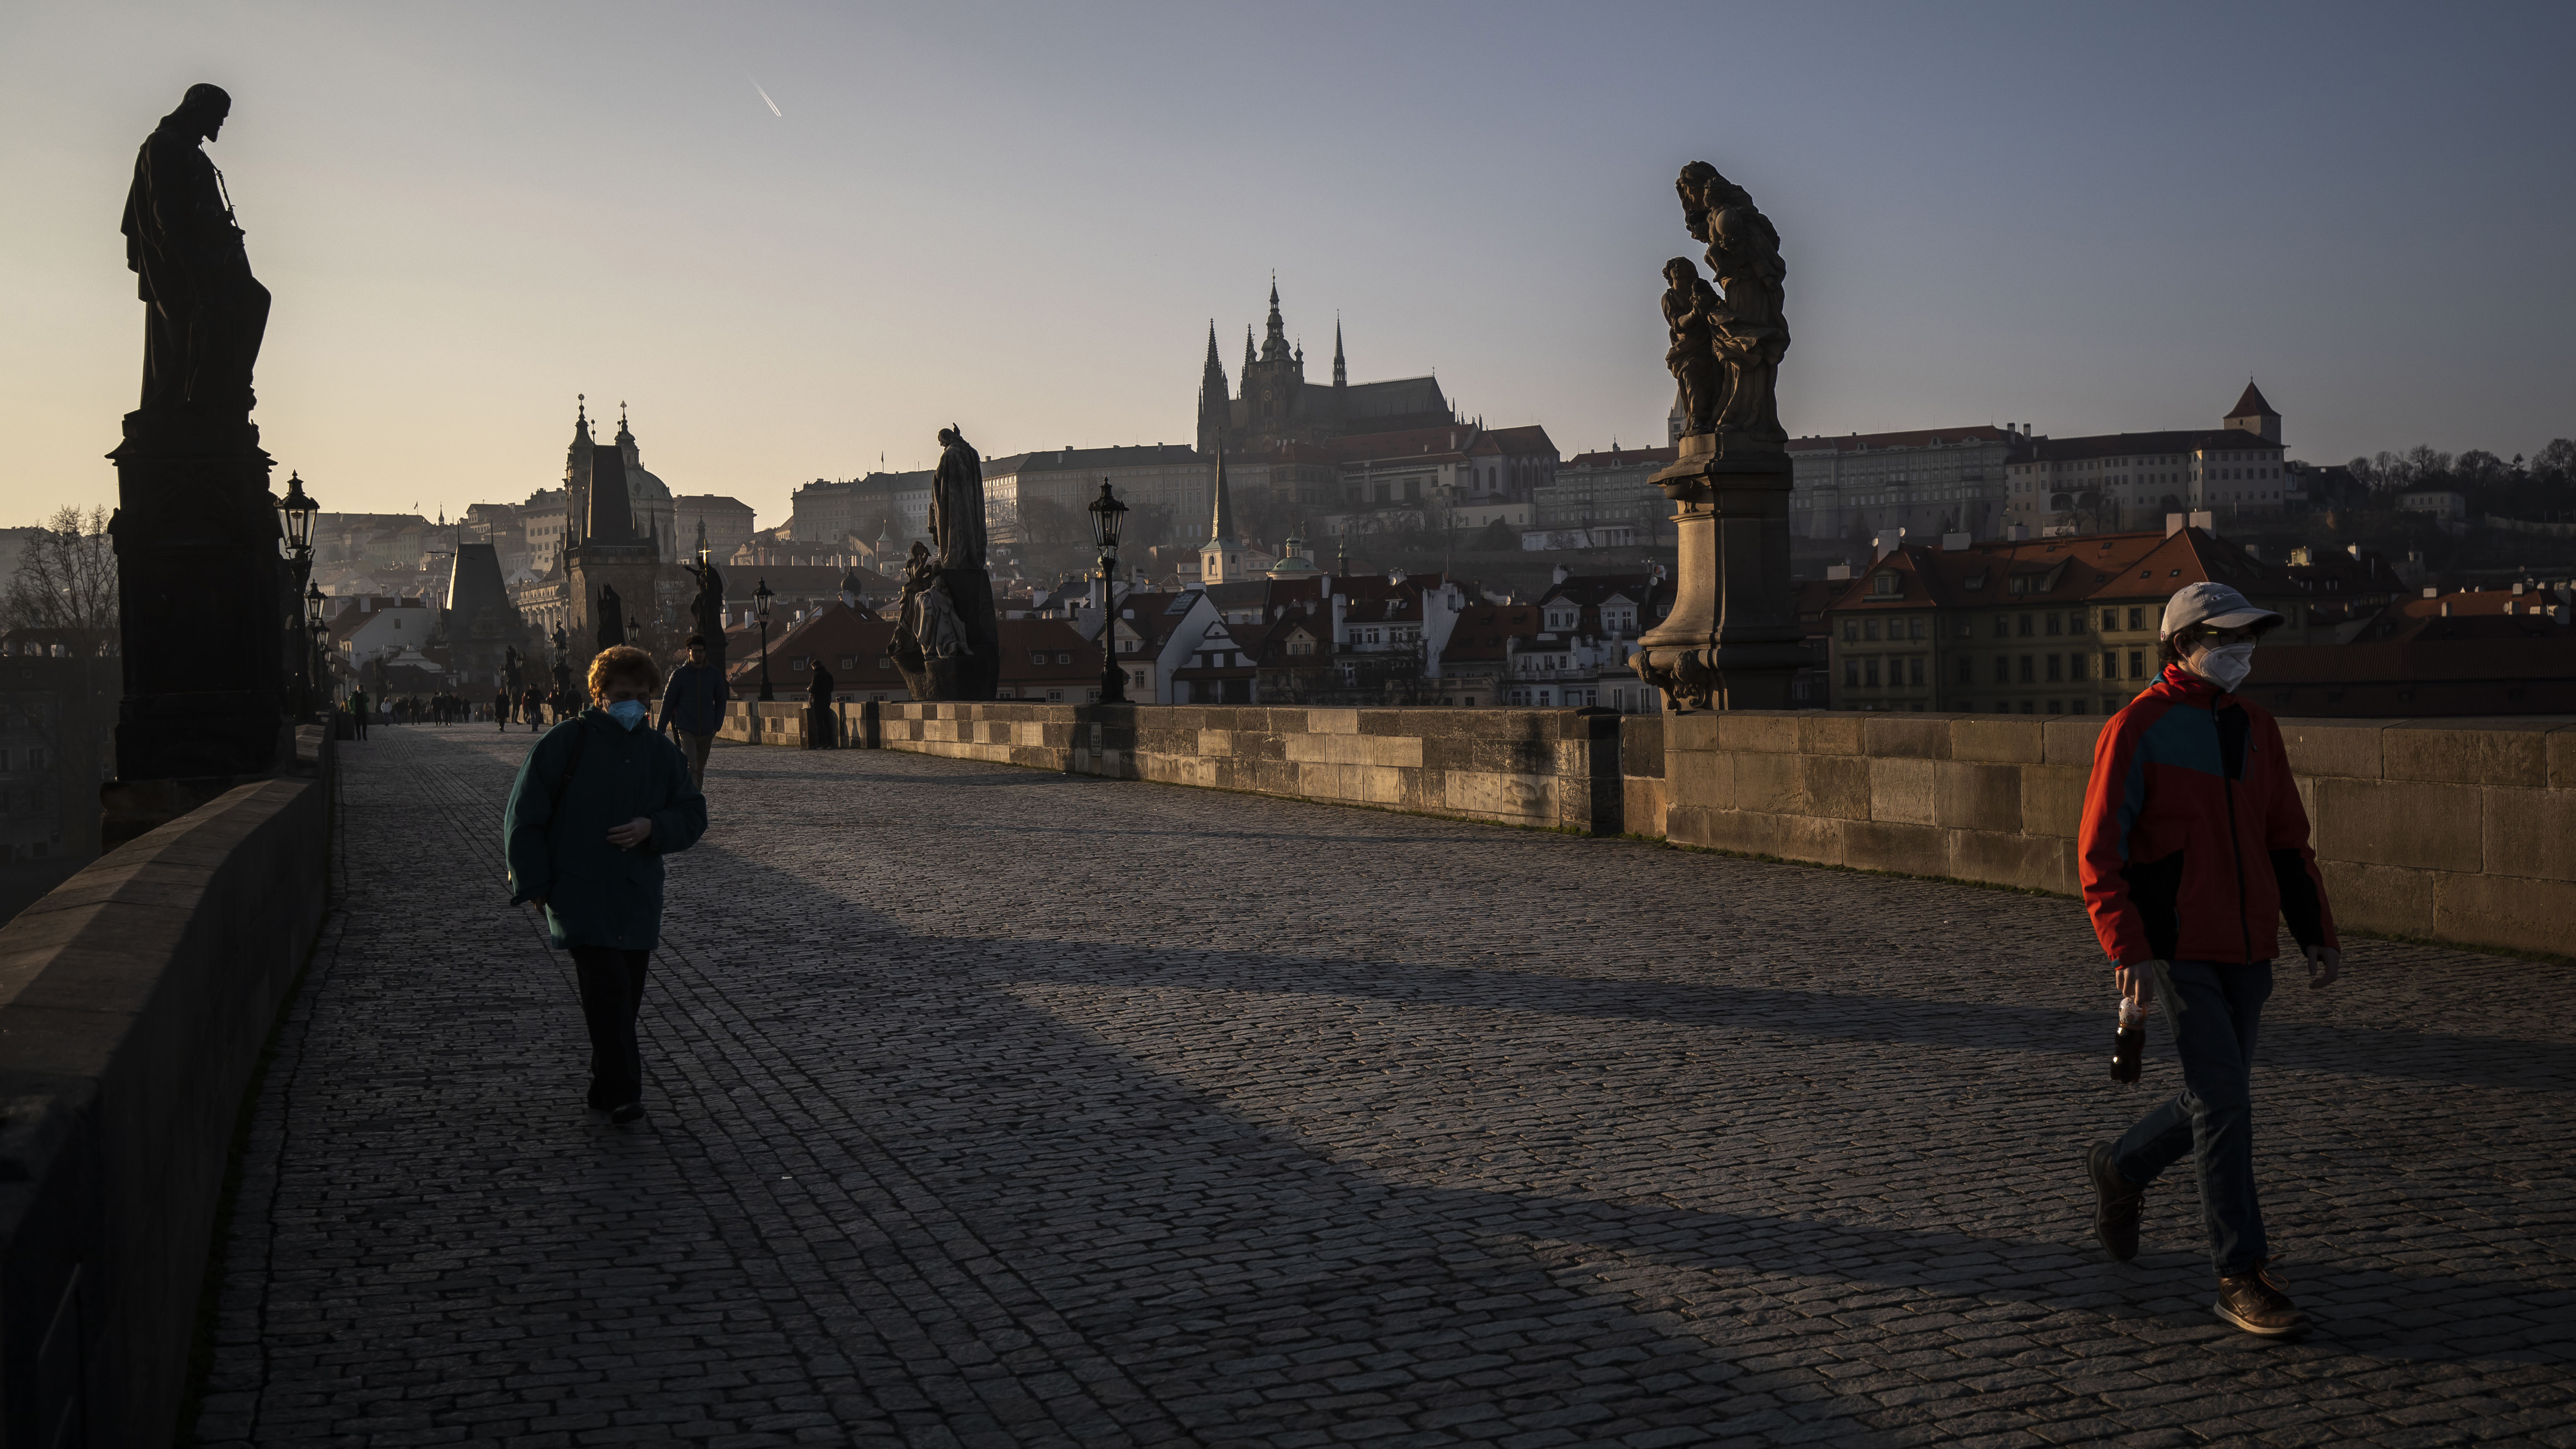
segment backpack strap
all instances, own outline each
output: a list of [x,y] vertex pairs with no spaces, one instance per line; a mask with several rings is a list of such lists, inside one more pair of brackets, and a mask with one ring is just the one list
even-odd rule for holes
[[557,819],[570,784],[577,772],[583,749],[589,733],[589,726],[579,715],[574,718],[575,734],[566,766],[551,795],[548,828],[550,834]]

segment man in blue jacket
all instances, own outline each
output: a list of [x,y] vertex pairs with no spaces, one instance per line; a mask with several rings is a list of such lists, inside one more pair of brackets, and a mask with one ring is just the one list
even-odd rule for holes
[[553,945],[573,955],[592,1052],[588,1108],[593,1121],[624,1125],[643,1118],[640,1054],[634,1026],[650,951],[658,942],[666,855],[692,846],[707,829],[705,803],[678,748],[643,726],[649,701],[661,680],[650,656],[640,649],[616,645],[595,657],[587,679],[594,706],[553,728],[530,749],[505,806],[504,834],[513,905],[531,901],[542,909]]
[[721,671],[709,662],[707,643],[703,635],[691,635],[687,641],[687,662],[673,672],[662,701],[661,722],[685,750],[693,782],[702,790],[705,765],[714,737],[720,728],[729,693]]

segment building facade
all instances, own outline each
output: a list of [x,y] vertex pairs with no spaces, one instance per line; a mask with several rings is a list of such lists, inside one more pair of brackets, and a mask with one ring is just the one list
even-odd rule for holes
[[2281,419],[2251,382],[2219,429],[2034,439],[2007,467],[2009,490],[2004,521],[2025,526],[2030,533],[2080,534],[2140,530],[2156,526],[2167,514],[2210,511],[2221,526],[2233,521],[2281,516],[2305,495],[2301,482],[2287,463],[2281,437]]
[[2195,526],[2164,533],[2129,533],[1966,544],[1957,548],[1900,545],[1857,573],[1826,612],[1831,709],[2089,715],[2113,712],[2157,675],[2157,634],[2166,600],[2194,581],[2226,583],[2287,621],[2266,636],[2266,644],[2288,646],[2331,640],[2333,627],[2312,608],[2313,596],[2304,582]]
[[1793,439],[1788,445],[1794,470],[1790,512],[1793,537],[1835,539],[1902,529],[1915,538],[1965,532],[1978,539],[1996,537],[2005,521],[2010,466],[2027,454],[2031,441],[2016,428],[1981,425],[1926,430]]

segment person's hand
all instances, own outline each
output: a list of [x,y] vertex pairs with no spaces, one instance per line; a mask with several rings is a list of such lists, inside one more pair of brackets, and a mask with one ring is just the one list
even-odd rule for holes
[[2153,1006],[2156,980],[2154,968],[2159,962],[2150,961],[2114,967],[2120,998],[2135,1003],[2142,1007]]
[[640,844],[649,838],[653,826],[648,818],[639,816],[622,825],[610,829],[606,835],[607,842],[618,848],[627,849]]
[[2311,989],[2322,989],[2334,983],[2340,976],[2341,954],[2336,949],[2319,945],[2310,945],[2301,947],[2309,968],[2309,985]]

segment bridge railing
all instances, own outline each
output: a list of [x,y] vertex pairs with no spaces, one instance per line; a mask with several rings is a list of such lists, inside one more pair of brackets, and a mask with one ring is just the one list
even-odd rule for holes
[[[1634,717],[1568,710],[1050,705],[1000,701],[980,704],[871,703],[836,706],[840,742],[1124,779],[1157,781],[1586,833],[1642,836],[1695,847],[2072,894],[2077,890],[2074,843],[2099,718],[1756,711]],[[2339,921],[2357,929],[2460,945],[2565,955],[2576,940],[2576,717],[2283,721],[2284,736]],[[727,737],[802,746],[809,726],[804,703],[735,705]]]
[[0,1441],[12,1445],[166,1445],[173,1440],[236,1117],[287,994],[314,946],[324,915],[332,820],[334,743],[317,727],[301,732],[297,773],[241,787],[111,850],[0,928]]

